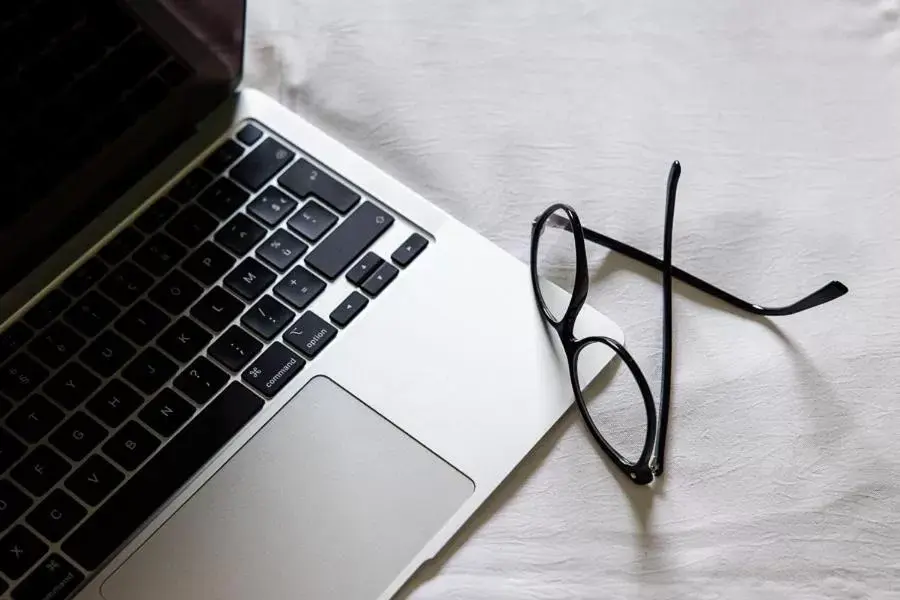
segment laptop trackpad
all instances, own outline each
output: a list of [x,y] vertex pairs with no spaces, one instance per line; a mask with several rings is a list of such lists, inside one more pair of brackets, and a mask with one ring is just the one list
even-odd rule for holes
[[102,595],[111,600],[279,599],[283,598],[369,600],[378,596],[400,573],[473,492],[473,482],[327,378],[315,377],[159,530],[103,584]]

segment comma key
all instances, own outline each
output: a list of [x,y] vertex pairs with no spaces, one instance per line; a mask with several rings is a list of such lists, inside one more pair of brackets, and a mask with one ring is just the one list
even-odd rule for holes
[[242,378],[245,382],[262,394],[270,398],[275,396],[305,365],[305,361],[282,344],[275,342],[243,372]]

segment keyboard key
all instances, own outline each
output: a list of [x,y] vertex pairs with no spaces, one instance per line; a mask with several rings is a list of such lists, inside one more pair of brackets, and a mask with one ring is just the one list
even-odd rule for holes
[[87,511],[80,504],[64,491],[56,489],[45,498],[26,518],[26,522],[47,539],[52,542],[58,542],[85,516]]
[[48,446],[42,444],[36,448],[12,469],[11,474],[12,478],[34,496],[41,496],[53,487],[71,468],[68,462]]
[[0,418],[4,417],[12,410],[13,406],[12,402],[1,395],[0,396]]
[[194,248],[203,241],[215,230],[218,225],[217,221],[208,213],[197,206],[189,205],[170,222],[166,230],[172,237],[190,248]]
[[4,362],[25,345],[33,335],[31,329],[21,322],[15,322],[2,332],[0,332],[0,365]]
[[283,187],[300,198],[304,198],[310,195],[314,195],[319,198],[340,213],[345,214],[359,202],[361,196],[305,160],[301,159],[283,174],[278,181]]
[[330,314],[330,320],[340,327],[344,327],[352,321],[367,305],[369,301],[367,298],[358,292],[354,291]]
[[101,279],[107,273],[107,267],[103,262],[96,258],[92,257],[76,269],[74,273],[69,276],[62,285],[63,289],[71,295],[76,297],[83,294]]
[[6,422],[11,431],[30,444],[34,444],[38,442],[58,424],[64,419],[64,413],[47,399],[39,395],[33,395],[24,403],[11,413]]
[[254,192],[259,190],[277,173],[295,157],[294,153],[272,138],[267,138],[230,171],[230,175],[236,181]]
[[76,408],[92,394],[97,390],[100,384],[100,379],[77,362],[71,362],[66,365],[47,383],[44,389],[49,398],[65,409],[70,410]]
[[184,247],[179,244],[166,234],[158,233],[140,247],[134,255],[135,262],[152,274],[160,277],[169,272],[187,253]]
[[95,420],[80,410],[67,419],[49,438],[50,443],[72,461],[77,462],[81,460],[91,452],[101,441],[107,437],[107,430]]
[[168,194],[171,198],[182,203],[186,203],[195,198],[213,179],[212,175],[199,168],[197,168],[187,174],[174,186],[170,190]]
[[185,423],[192,417],[196,410],[192,405],[169,388],[165,389],[139,413],[140,419],[158,434],[164,437],[170,437]]
[[153,283],[153,278],[133,263],[129,261],[123,263],[107,276],[100,285],[100,290],[121,306],[129,306],[148,290]]
[[208,355],[230,370],[237,371],[244,367],[264,346],[257,340],[238,326],[232,326],[209,348]]
[[101,456],[95,454],[86,460],[65,482],[66,488],[73,492],[77,497],[90,506],[96,506],[124,479],[124,475],[107,460]]
[[334,226],[338,219],[335,215],[314,201],[308,201],[297,214],[288,221],[288,227],[308,240],[313,242],[318,240],[330,229]]
[[50,554],[12,592],[12,600],[38,600],[61,599],[66,598],[79,587],[84,579],[82,574],[58,554]]
[[123,378],[145,394],[155,394],[177,371],[177,365],[153,347],[145,349],[140,355],[127,366],[123,372]]
[[106,331],[81,353],[80,358],[84,364],[103,377],[111,377],[126,363],[135,355],[134,347],[117,334],[111,331]]
[[242,318],[240,322],[266,340],[271,340],[294,319],[295,313],[270,296],[265,295]]
[[214,331],[219,332],[225,329],[245,308],[245,304],[222,288],[218,286],[211,290],[191,308],[191,315],[199,321]]
[[226,170],[244,154],[244,148],[232,139],[226,139],[213,152],[208,155],[203,164],[204,168],[208,171],[215,174],[221,174]]
[[235,265],[236,259],[231,256],[214,243],[206,242],[186,260],[183,265],[184,270],[205,285],[212,285]]
[[259,297],[275,280],[277,276],[253,258],[247,258],[224,279],[224,285],[246,300],[251,301]]
[[51,368],[57,368],[63,364],[85,344],[85,340],[69,327],[61,322],[56,322],[39,334],[29,345],[29,349],[32,355]]
[[398,273],[398,269],[389,263],[384,263],[363,283],[362,288],[366,293],[374,297],[379,295],[396,277]]
[[33,501],[22,491],[6,479],[0,480],[0,532],[4,531],[11,525],[32,505]]
[[290,267],[299,257],[307,251],[308,245],[303,242],[283,229],[279,229],[263,244],[256,251],[257,256],[273,267],[280,271],[283,271]]
[[249,253],[258,242],[262,240],[266,233],[264,228],[254,222],[244,214],[237,214],[215,234],[215,240],[227,249],[239,256]]
[[17,525],[0,540],[0,570],[11,579],[16,579],[20,577],[40,559],[48,549],[48,546],[22,525]]
[[291,214],[298,207],[298,202],[277,188],[269,185],[247,208],[249,213],[271,227],[276,225]]
[[0,371],[0,391],[11,400],[16,401],[23,399],[47,379],[49,372],[36,361],[25,354],[19,354],[4,365]]
[[274,293],[296,309],[301,310],[310,304],[326,287],[325,283],[306,269],[302,267],[296,267],[277,285],[273,288]]
[[88,337],[94,337],[119,315],[121,309],[97,292],[92,291],[82,298],[64,314],[64,320],[82,334]]
[[138,248],[145,238],[134,227],[128,227],[120,232],[101,249],[98,254],[104,261],[111,265],[117,264],[129,256],[134,250]]
[[149,342],[170,323],[171,318],[158,308],[145,300],[141,300],[136,304],[122,317],[115,323],[115,328],[133,343],[139,346],[144,346]]
[[201,356],[197,359],[174,380],[174,387],[196,403],[202,405],[209,401],[229,380],[229,376],[220,368],[206,358]]
[[280,343],[275,342],[241,374],[244,381],[266,397],[272,398],[295,376],[300,372],[305,364],[304,360]]
[[239,141],[247,146],[251,146],[257,142],[263,135],[262,131],[253,125],[251,124],[246,124],[236,136]]
[[394,218],[372,203],[366,201],[357,209],[307,256],[306,263],[330,279],[334,279],[388,229],[394,221]]
[[95,416],[111,428],[115,428],[122,424],[143,402],[143,398],[131,388],[116,378],[111,381],[87,403],[86,408]]
[[163,197],[157,200],[136,219],[134,224],[137,229],[146,234],[150,234],[155,232],[166,223],[178,212],[179,206],[169,198]]
[[428,240],[417,233],[413,233],[391,256],[393,262],[399,266],[404,267],[408,266],[428,245]]
[[105,454],[121,467],[129,471],[137,469],[143,461],[153,453],[159,446],[160,442],[156,437],[135,421],[130,421],[125,426],[103,445],[102,449]]
[[171,273],[150,292],[148,296],[155,303],[169,313],[175,315],[182,313],[199,298],[203,291],[201,287],[180,270],[176,270]]
[[346,277],[353,284],[359,286],[373,272],[384,262],[379,256],[372,252],[368,252],[354,267],[349,270]]
[[189,480],[262,409],[264,402],[240,383],[233,383],[204,409],[175,436],[141,469],[64,541],[62,550],[85,569],[94,570],[104,561],[177,491]]
[[36,329],[41,329],[45,327],[64,311],[71,303],[71,298],[61,291],[56,289],[51,291],[47,294],[25,315],[24,320],[27,324]]
[[243,205],[249,198],[249,194],[227,178],[220,178],[200,195],[198,203],[220,220],[226,220]]
[[284,341],[309,359],[313,358],[320,352],[333,340],[338,330],[310,310],[301,316],[294,325],[289,328],[283,337]]
[[212,339],[212,335],[189,318],[183,317],[178,320],[161,335],[157,342],[160,348],[179,362],[186,363],[193,359]]

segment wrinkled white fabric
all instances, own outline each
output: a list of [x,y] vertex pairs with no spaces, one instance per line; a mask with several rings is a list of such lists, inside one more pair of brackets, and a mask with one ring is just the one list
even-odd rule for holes
[[[505,0],[474,2],[459,0],[251,0],[247,83],[272,95],[522,260],[527,260],[531,220],[552,200],[573,204],[585,224],[658,254],[661,250],[665,181],[670,162],[678,158],[684,167],[676,216],[675,263],[754,302],[776,304],[791,301],[836,278],[846,282],[852,293],[831,305],[796,316],[767,321],[748,318],[676,284],[674,388],[667,478],[653,489],[637,489],[613,471],[595,449],[573,412],[555,428],[447,552],[403,593],[411,598],[473,600],[603,598],[900,598],[900,171],[900,0],[794,0],[779,2],[633,0],[628,2]],[[657,274],[594,250],[591,303],[623,326],[630,347],[658,389],[661,294]],[[607,414],[639,398],[629,390],[600,397]]]

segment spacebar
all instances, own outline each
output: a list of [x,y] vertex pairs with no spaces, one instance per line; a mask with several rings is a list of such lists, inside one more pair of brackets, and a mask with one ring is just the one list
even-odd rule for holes
[[87,570],[95,570],[200,469],[262,408],[264,402],[240,383],[235,382],[228,387],[110,498],[63,543],[62,550]]

